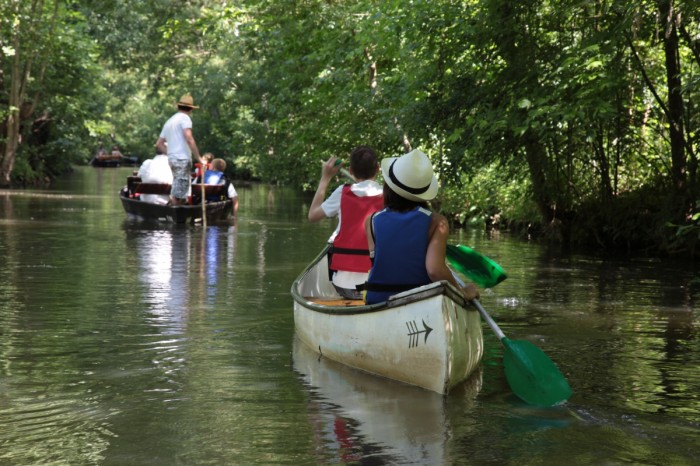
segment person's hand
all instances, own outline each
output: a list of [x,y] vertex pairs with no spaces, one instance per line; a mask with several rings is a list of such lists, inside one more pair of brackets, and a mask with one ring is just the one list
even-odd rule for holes
[[322,178],[329,180],[338,173],[342,164],[336,165],[337,156],[332,156],[329,160],[324,163],[322,169]]
[[474,299],[479,299],[480,295],[479,289],[473,284],[469,283],[462,288],[462,292],[465,298],[466,299],[470,301]]

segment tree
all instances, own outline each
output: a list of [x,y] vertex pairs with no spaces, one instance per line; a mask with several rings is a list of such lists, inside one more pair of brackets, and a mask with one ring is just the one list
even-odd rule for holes
[[27,129],[28,123],[32,117],[42,96],[41,91],[47,67],[50,62],[51,46],[54,36],[59,8],[59,1],[32,0],[30,3],[18,0],[2,0],[1,8],[4,13],[0,23],[3,37],[10,38],[3,44],[0,54],[3,64],[3,72],[0,76],[4,99],[7,103],[7,108],[3,113],[1,126],[5,136],[2,142],[2,159],[0,163],[0,186],[9,186],[11,174],[16,160],[18,146],[21,142],[22,131]]

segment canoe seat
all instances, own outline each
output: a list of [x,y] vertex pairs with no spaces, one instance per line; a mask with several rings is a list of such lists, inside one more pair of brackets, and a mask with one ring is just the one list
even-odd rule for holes
[[361,306],[366,304],[363,300],[359,300],[341,299],[343,298],[335,299],[324,299],[313,297],[305,297],[305,299],[311,302],[325,306],[344,307]]
[[129,194],[132,195],[134,194],[134,187],[141,182],[141,178],[138,176],[128,176],[127,179],[127,186]]
[[146,183],[140,182],[134,184],[134,192],[141,194],[154,194],[169,195],[171,191],[171,184],[167,183]]
[[[171,184],[167,183],[146,183],[142,182],[140,177],[136,176],[127,176],[127,184],[128,190],[131,195],[137,194],[154,194],[169,195],[171,191]],[[204,185],[207,198],[215,197],[226,198],[227,194],[226,185]],[[192,191],[193,195],[201,195],[202,184],[192,184]]]
[[[214,197],[223,198],[227,198],[227,189],[226,185],[216,185],[204,184],[207,199]],[[192,195],[201,195],[202,185],[200,184],[192,184]]]

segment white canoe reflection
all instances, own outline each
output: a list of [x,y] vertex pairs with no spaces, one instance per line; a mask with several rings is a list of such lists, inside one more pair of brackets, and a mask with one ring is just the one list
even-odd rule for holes
[[[323,462],[346,463],[373,456],[391,464],[419,464],[432,465],[445,464],[445,450],[451,431],[445,408],[447,398],[435,392],[370,374],[341,364],[321,356],[307,347],[295,337],[293,348],[293,360],[295,372],[299,373],[309,393],[309,416],[315,430],[318,443],[317,450]],[[481,386],[481,371],[477,370],[459,389],[469,401],[474,400]]]

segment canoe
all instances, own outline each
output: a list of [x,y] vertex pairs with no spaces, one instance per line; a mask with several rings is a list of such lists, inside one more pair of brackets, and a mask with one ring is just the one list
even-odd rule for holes
[[[180,224],[197,222],[202,220],[202,204],[182,205],[167,205],[145,202],[140,199],[140,194],[170,194],[171,184],[141,183],[140,178],[130,176],[127,180],[127,186],[123,187],[119,194],[125,212],[129,215],[145,220]],[[213,202],[208,201],[205,205],[207,223],[215,223],[227,221],[232,218],[233,210],[233,203],[231,199],[225,198],[225,200]],[[220,194],[225,193],[225,185],[205,185],[206,195]],[[193,185],[193,189],[201,189],[201,185]]]
[[352,367],[374,374],[445,394],[468,378],[479,365],[483,352],[483,336],[479,312],[465,301],[460,291],[444,280],[394,295],[386,302],[367,305],[360,301],[344,300],[337,294],[328,277],[327,248],[294,280],[291,291],[294,302],[294,318],[296,334],[301,342],[323,356]]

